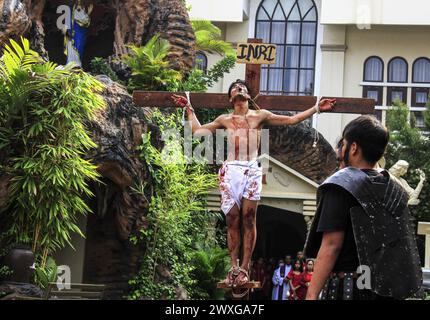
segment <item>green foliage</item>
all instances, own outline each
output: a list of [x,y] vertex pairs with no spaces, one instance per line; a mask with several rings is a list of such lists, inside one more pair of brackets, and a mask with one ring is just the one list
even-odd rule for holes
[[113,70],[105,58],[96,57],[94,58],[93,58],[90,64],[90,72],[96,75],[104,75],[108,76],[111,80],[116,82],[120,82],[120,81],[117,75]]
[[[426,128],[430,128],[430,101],[427,105],[427,108],[425,112],[424,113],[424,123]],[[430,95],[429,97],[429,102],[430,100]]]
[[416,131],[409,123],[410,111],[406,105],[397,100],[394,104],[393,108],[387,112],[387,126],[390,131],[398,131],[403,129],[407,129],[409,131]]
[[54,259],[50,257],[49,257],[45,266],[43,267],[36,267],[35,272],[35,284],[40,287],[40,288],[45,289],[47,288],[50,282],[56,282],[57,280],[57,265]]
[[[153,299],[174,299],[176,294],[175,289],[179,287],[185,289],[189,296],[193,296],[195,281],[191,277],[191,273],[194,268],[190,263],[196,243],[206,240],[208,224],[211,217],[206,210],[205,200],[208,190],[216,185],[216,177],[207,172],[205,165],[200,163],[188,164],[182,150],[183,140],[180,136],[173,136],[165,141],[165,148],[161,151],[157,150],[151,143],[150,134],[144,134],[143,139],[143,145],[139,148],[142,158],[146,163],[151,174],[154,189],[147,218],[148,226],[140,231],[140,235],[131,239],[134,243],[143,241],[146,245],[146,250],[142,258],[142,262],[139,274],[129,282],[133,289],[128,298],[132,299],[148,298]],[[160,112],[155,112],[152,118],[165,134],[167,130],[178,128],[180,121],[180,113],[164,117]],[[168,270],[170,274],[167,278],[160,279],[161,270]],[[142,188],[135,188],[135,190],[142,190]]]
[[89,213],[89,208],[83,199],[92,195],[87,184],[88,181],[97,179],[96,167],[84,158],[85,153],[90,149],[95,147],[86,130],[84,123],[93,117],[94,111],[103,107],[105,103],[99,93],[103,88],[101,83],[78,69],[73,69],[72,63],[63,68],[50,62],[45,62],[30,48],[28,40],[22,39],[21,46],[13,40],[5,48],[5,52],[0,61],[0,171],[12,175],[11,192],[8,207],[0,213],[0,221],[6,221],[2,227],[2,245],[19,243],[31,246],[36,255],[36,265],[45,266],[48,256],[69,244],[72,233],[82,234],[76,223],[79,215]]
[[226,249],[222,249],[218,247],[206,248],[195,252],[192,257],[192,264],[196,267],[192,272],[193,278],[197,280],[196,285],[195,295],[197,299],[223,300],[225,296],[225,291],[216,288],[216,284],[222,279],[224,278],[230,266],[230,260],[228,251]]
[[228,55],[221,60],[216,63],[206,74],[201,70],[194,68],[191,72],[185,82],[183,82],[179,88],[179,92],[180,91],[205,92],[216,83],[223,77],[225,73],[229,73],[231,69],[233,69],[236,63],[236,57],[233,55]]
[[182,82],[179,89],[178,87],[178,91],[182,91],[183,92],[187,91],[192,92],[206,92],[208,88],[208,79],[206,75],[202,70],[195,68],[191,70],[186,79],[183,83]]
[[[8,267],[1,264],[2,259],[8,254],[10,250],[10,246],[3,245],[2,238],[4,235],[0,233],[0,283],[5,280],[14,272],[8,268]],[[1,297],[1,293],[0,291],[0,295]]]
[[195,34],[196,40],[196,50],[211,53],[217,53],[221,55],[227,55],[233,53],[233,49],[231,44],[222,40],[221,35],[222,33],[220,29],[209,21],[205,20],[192,20],[191,23]]
[[168,41],[159,37],[159,34],[150,39],[146,45],[139,47],[133,45],[129,46],[131,50],[131,54],[124,57],[124,63],[131,68],[132,72],[131,80],[129,80],[128,87],[131,91],[138,89],[150,91],[176,91],[179,86],[182,77],[181,73],[170,68],[170,64],[167,58],[170,49],[170,45]]
[[[231,55],[228,55],[214,65],[206,74],[202,71],[197,69],[193,69],[188,76],[185,82],[184,81],[178,91],[205,92],[217,82],[224,76],[224,74],[229,72],[235,65],[236,57]],[[202,123],[207,123],[213,121],[227,110],[211,109],[203,109],[201,108],[196,110],[196,114]]]
[[[387,126],[391,133],[391,137],[386,156],[387,164],[388,169],[399,160],[404,160],[410,163],[410,168],[405,178],[413,188],[419,183],[419,174],[414,170],[419,169],[423,170],[427,177],[430,177],[430,142],[428,138],[423,135],[419,130],[413,126],[413,114],[411,114],[412,122],[409,121],[409,110],[407,106],[397,101],[392,109],[387,112]],[[417,219],[426,221],[430,221],[430,189],[426,181],[420,197],[421,202],[418,206],[410,207],[412,212]]]
[[0,282],[1,282],[11,275],[12,275],[13,271],[8,268],[7,266],[1,266],[0,264]]
[[216,83],[223,77],[225,73],[229,73],[231,69],[235,66],[235,62],[236,60],[235,56],[228,55],[214,65],[206,74],[202,71],[196,68],[191,71],[187,79],[183,82],[179,88],[179,91],[204,92],[206,92],[209,87],[211,87]]
[[228,55],[223,59],[221,60],[217,63],[208,71],[207,80],[207,85],[208,87],[212,87],[219,79],[223,77],[225,73],[229,73],[231,69],[235,66],[236,60],[236,59],[235,55]]
[[[128,85],[130,91],[138,89],[153,91],[163,91],[182,92],[186,91],[195,92],[205,92],[234,67],[236,59],[230,45],[226,43],[224,49],[221,53],[227,55],[212,67],[206,74],[196,68],[192,69],[188,75],[183,79],[181,73],[171,69],[167,57],[170,47],[168,41],[155,36],[145,45],[141,47],[131,46],[132,53],[124,58],[124,62],[132,69],[132,77]],[[198,118],[204,122],[210,122],[223,113],[223,110],[201,109],[197,110]],[[194,26],[202,31],[204,27],[208,27],[212,35],[217,34],[219,29],[206,21],[193,21]],[[210,43],[216,44],[218,40]],[[231,50],[226,50],[229,45]]]

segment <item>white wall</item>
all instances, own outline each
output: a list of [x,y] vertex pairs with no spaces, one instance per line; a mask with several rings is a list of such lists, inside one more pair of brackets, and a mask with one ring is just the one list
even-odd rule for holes
[[[70,267],[71,275],[71,283],[82,283],[83,276],[83,272],[85,256],[85,242],[86,240],[79,235],[75,233],[71,235],[71,242],[75,250],[69,246],[67,246],[62,250],[55,253],[54,258],[58,266],[63,265]],[[87,221],[87,217],[80,215],[78,219],[77,225],[81,230],[84,235],[86,234]]]
[[[333,95],[347,97],[361,98],[363,91],[363,73],[364,63],[367,58],[374,55],[379,56],[384,62],[384,78],[387,82],[387,67],[390,60],[397,56],[403,57],[407,60],[409,68],[408,73],[408,81],[411,82],[413,61],[420,57],[430,57],[430,26],[374,26],[369,30],[360,30],[356,26],[334,25],[326,25],[324,29],[324,45],[338,45],[343,43],[345,47],[345,53],[335,47],[323,52],[321,91],[323,95]],[[357,116],[351,115],[326,114],[321,116],[320,124],[318,129],[333,146],[347,124]],[[386,106],[387,91],[384,87],[383,94],[383,101]],[[409,88],[407,103],[411,105],[411,92]]]
[[216,22],[242,22],[246,13],[247,9],[247,1],[241,0],[186,0],[187,5],[191,5],[190,18],[193,19],[199,19],[208,20]]
[[[412,65],[416,58],[423,57],[430,58],[430,27],[425,27],[411,26],[407,27],[399,26],[375,26],[370,30],[360,30],[353,26],[349,26],[347,29],[346,43],[348,47],[346,52],[345,69],[345,86],[344,95],[354,97],[362,97],[362,86],[359,86],[363,79],[363,69],[364,61],[370,56],[375,55],[380,57],[384,62],[384,78],[387,82],[387,72],[388,62],[394,57],[399,56],[406,59],[409,67],[408,78],[410,83],[412,79]],[[386,90],[382,99],[386,102]],[[410,96],[408,101],[410,105]]]
[[[323,38],[321,58],[321,75],[319,95],[324,96],[344,97],[345,72],[346,36],[346,27],[341,25],[339,26],[325,26],[323,30]],[[349,122],[358,116],[354,115],[331,113],[329,114],[323,114],[314,117],[318,119],[318,125],[316,128],[334,148],[338,141],[341,136],[344,128]],[[316,125],[314,120],[314,126]]]
[[426,0],[336,0],[322,0],[322,18],[321,22],[324,24],[365,24],[369,23],[373,25],[430,25],[430,1]]

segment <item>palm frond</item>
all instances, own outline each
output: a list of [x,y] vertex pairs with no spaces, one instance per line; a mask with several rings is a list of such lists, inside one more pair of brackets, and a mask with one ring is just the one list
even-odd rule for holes
[[220,37],[222,33],[221,34],[221,29],[214,25],[211,21],[205,20],[193,20],[191,21],[192,27],[195,33],[202,31],[206,31],[216,37]]
[[212,54],[215,53],[222,55],[230,55],[233,50],[232,45],[222,40],[210,39],[200,39],[196,42],[196,46],[198,50],[210,53]]
[[0,76],[5,77],[9,77],[13,75],[17,70],[30,71],[33,66],[41,61],[41,59],[37,53],[30,49],[30,45],[28,39],[21,38],[22,48],[18,43],[12,39],[10,41],[10,45],[6,44],[4,53],[0,61]]
[[233,52],[233,48],[231,44],[221,39],[222,34],[220,29],[211,22],[206,20],[194,20],[191,21],[193,29],[195,34],[196,40],[196,47],[197,51],[202,51],[210,53],[217,53],[221,55],[228,55]]

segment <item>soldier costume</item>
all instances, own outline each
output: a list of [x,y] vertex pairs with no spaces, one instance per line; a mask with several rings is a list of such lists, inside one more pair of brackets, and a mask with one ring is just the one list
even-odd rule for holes
[[[321,245],[323,233],[333,231],[345,231],[344,243],[330,277],[322,291],[320,299],[337,300],[373,300],[389,298],[394,299],[404,299],[413,296],[420,288],[422,284],[422,271],[417,247],[409,210],[407,206],[408,196],[401,186],[395,182],[386,170],[364,170],[348,167],[338,172],[326,180],[318,190],[318,209],[309,234],[306,245],[306,255],[310,257],[316,257]],[[370,267],[371,285],[370,290],[359,290],[357,286],[357,269],[360,265]]]

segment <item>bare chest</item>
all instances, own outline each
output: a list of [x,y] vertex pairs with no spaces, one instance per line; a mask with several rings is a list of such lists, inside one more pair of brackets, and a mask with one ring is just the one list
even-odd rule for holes
[[225,128],[229,131],[246,130],[260,130],[262,126],[261,121],[258,117],[252,115],[250,116],[230,116],[226,119],[224,124]]

